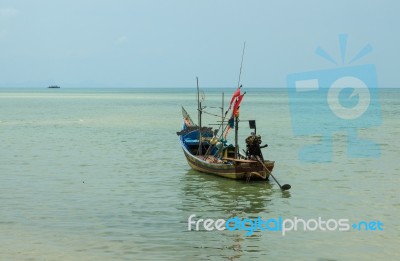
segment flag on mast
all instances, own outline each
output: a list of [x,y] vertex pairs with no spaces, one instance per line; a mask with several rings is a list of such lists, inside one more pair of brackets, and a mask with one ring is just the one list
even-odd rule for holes
[[234,116],[236,116],[236,114],[240,105],[241,102],[245,94],[244,92],[242,95],[241,93],[241,95],[237,97],[236,102],[235,102],[232,114]]
[[237,88],[237,89],[233,94],[232,99],[231,97],[230,107],[228,107],[232,109],[232,113],[231,117],[228,122],[228,124],[226,130],[224,134],[224,138],[225,140],[227,136],[232,128],[234,128],[234,118],[238,116],[238,110],[240,106],[242,100],[246,92],[245,91],[242,95],[240,89],[243,86],[241,86]]
[[231,107],[233,103],[238,96],[240,96],[241,92],[240,94],[240,89],[242,86],[243,85],[239,86],[235,92],[234,92],[230,102],[230,107]]

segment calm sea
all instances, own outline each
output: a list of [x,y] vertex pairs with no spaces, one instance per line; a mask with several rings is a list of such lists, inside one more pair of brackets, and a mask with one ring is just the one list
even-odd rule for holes
[[[320,136],[298,137],[293,135],[288,95],[286,89],[248,89],[241,107],[241,119],[257,119],[257,131],[270,146],[265,150],[265,157],[276,161],[274,174],[282,184],[289,183],[293,188],[283,194],[275,182],[244,182],[228,180],[199,173],[190,169],[185,160],[176,135],[181,125],[181,104],[196,119],[195,89],[63,89],[0,89],[0,260],[400,260],[400,198],[399,194],[400,150],[400,91],[396,89],[381,89],[379,94],[382,125],[369,128],[361,128],[358,135],[372,140],[380,145],[380,157],[350,159],[347,155],[347,135],[343,132],[333,133],[332,160],[327,163],[307,163],[299,160],[299,149],[313,140],[318,140]],[[257,231],[248,237],[245,231],[187,231],[187,220],[192,213],[198,218],[227,219],[231,217],[249,218],[318,219],[348,219],[352,221],[382,221],[384,231],[305,231],[301,230],[288,232],[284,237],[280,232]],[[211,113],[219,114],[220,98],[221,89],[206,90],[204,104]],[[243,149],[245,136],[250,133],[247,124],[242,123],[240,141]],[[234,89],[225,89],[226,104]],[[210,122],[213,118],[207,114],[204,120]]]

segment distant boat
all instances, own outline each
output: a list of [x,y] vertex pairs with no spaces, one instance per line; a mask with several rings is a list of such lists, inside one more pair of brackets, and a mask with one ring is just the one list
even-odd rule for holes
[[52,85],[47,88],[60,88],[60,86],[56,85]]

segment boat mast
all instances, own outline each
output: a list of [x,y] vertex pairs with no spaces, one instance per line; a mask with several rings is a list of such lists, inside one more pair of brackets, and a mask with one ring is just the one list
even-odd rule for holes
[[239,154],[238,137],[238,129],[239,117],[235,115],[234,118],[235,116],[235,159],[237,159]]
[[245,50],[246,43],[245,41],[243,47],[242,56],[240,70],[239,74],[238,85],[236,86],[240,86],[241,75],[242,69],[243,61]]
[[[238,158],[239,154],[238,139],[238,133],[239,113],[236,114],[238,115],[233,115],[235,119],[235,158]],[[245,50],[246,42],[244,42],[242,54],[240,69],[238,83],[238,88],[241,88],[239,87],[240,85],[241,75],[243,62]]]
[[202,137],[201,133],[202,123],[201,119],[202,117],[201,105],[200,98],[199,84],[198,77],[196,77],[197,85],[197,94],[198,112],[198,129],[199,137],[198,135],[199,144],[198,151],[198,155],[202,155]]

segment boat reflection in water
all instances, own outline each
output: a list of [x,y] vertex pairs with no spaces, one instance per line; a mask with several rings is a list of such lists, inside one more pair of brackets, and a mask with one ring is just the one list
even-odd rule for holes
[[[206,219],[222,219],[227,220],[232,217],[247,218],[256,218],[260,216],[264,218],[273,214],[277,208],[272,200],[276,200],[278,194],[280,198],[286,198],[290,197],[290,192],[273,189],[273,186],[267,182],[251,182],[224,179],[211,175],[205,175],[194,170],[188,170],[186,174],[182,176],[180,197],[182,203],[178,208],[182,215],[181,219],[183,224],[185,241],[184,244],[195,252],[199,253],[198,259],[208,259],[214,257],[221,257],[231,260],[237,260],[243,255],[249,256],[253,253],[258,257],[267,256],[270,249],[265,241],[269,236],[266,232],[254,231],[251,236],[246,236],[246,231],[230,231],[226,230],[222,231],[215,230],[211,231],[206,231],[201,225],[199,231],[195,231],[194,224],[191,231],[188,231],[188,219],[192,214],[196,215],[193,220]],[[195,251],[199,248],[206,248],[208,251]]]

